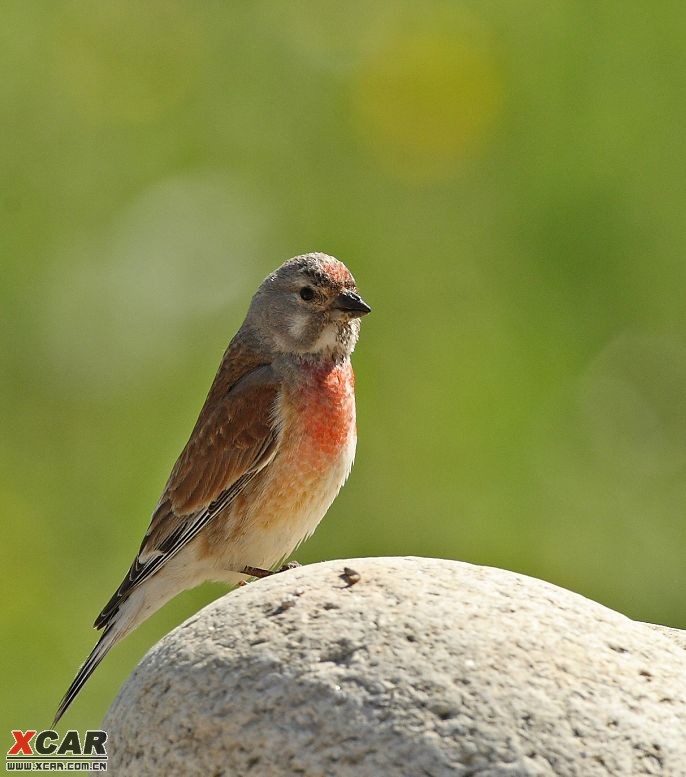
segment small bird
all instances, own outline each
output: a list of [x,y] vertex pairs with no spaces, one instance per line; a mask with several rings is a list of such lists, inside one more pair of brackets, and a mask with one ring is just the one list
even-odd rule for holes
[[251,577],[269,574],[312,534],[346,480],[352,466],[356,445],[354,377],[350,357],[359,336],[360,318],[372,310],[358,294],[354,278],[343,263],[324,253],[308,253],[288,260],[264,280],[253,297],[245,321],[228,346],[194,428],[169,477],[138,552],[126,576],[93,624],[103,633],[60,702],[55,718],[56,724],[109,650],[178,593],[210,580],[235,585]]

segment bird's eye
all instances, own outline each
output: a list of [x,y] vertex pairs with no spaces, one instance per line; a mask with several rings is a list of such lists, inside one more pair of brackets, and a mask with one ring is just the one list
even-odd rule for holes
[[312,300],[314,296],[314,292],[312,288],[306,286],[300,289],[300,296],[304,301],[308,301]]

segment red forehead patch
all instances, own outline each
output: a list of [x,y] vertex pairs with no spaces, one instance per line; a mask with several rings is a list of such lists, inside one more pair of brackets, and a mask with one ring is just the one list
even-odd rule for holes
[[321,265],[322,271],[330,278],[337,283],[342,285],[353,284],[354,282],[352,275],[344,264],[334,259],[322,261]]

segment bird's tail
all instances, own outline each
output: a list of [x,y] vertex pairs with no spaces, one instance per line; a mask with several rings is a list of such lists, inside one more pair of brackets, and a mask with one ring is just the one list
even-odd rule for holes
[[59,705],[53,722],[53,726],[57,723],[76,697],[86,682],[113,646],[121,640],[181,590],[178,586],[174,586],[163,574],[157,573],[143,586],[133,591],[124,600],[120,600],[117,607],[108,613],[108,618],[102,622],[103,631],[97,643],[77,673]]
[[86,682],[113,646],[117,642],[127,633],[121,628],[117,628],[119,624],[115,621],[108,625],[86,660],[79,669],[75,677],[59,704],[52,726],[54,727],[74,700]]

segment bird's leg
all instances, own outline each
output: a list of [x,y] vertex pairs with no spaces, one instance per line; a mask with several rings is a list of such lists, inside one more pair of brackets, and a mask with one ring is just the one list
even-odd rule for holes
[[264,578],[287,570],[296,568],[302,565],[296,561],[290,561],[277,570],[273,571],[251,566],[245,566],[241,571],[242,574],[257,578]]
[[260,578],[264,578],[272,575],[274,573],[272,571],[263,569],[258,567],[249,566],[245,566],[241,571],[242,574],[245,574],[251,577]]

